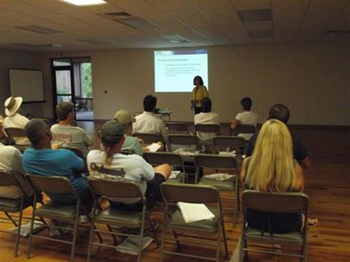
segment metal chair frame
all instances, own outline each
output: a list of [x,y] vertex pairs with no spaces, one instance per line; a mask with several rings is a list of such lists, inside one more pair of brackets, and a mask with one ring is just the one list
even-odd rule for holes
[[[162,262],[165,254],[169,254],[200,259],[215,261],[220,261],[221,241],[224,241],[225,257],[228,258],[228,252],[225,228],[221,204],[220,194],[214,187],[197,185],[181,184],[171,184],[163,183],[161,186],[161,190],[163,198],[165,204],[164,209],[164,216],[161,251],[161,260]],[[167,240],[167,230],[172,230],[174,238],[176,242],[178,251],[181,251],[181,246],[177,232],[188,232],[203,235],[217,235],[216,244],[216,254],[215,258],[204,256],[188,254],[172,251],[165,251],[164,245]],[[178,224],[171,223],[174,214],[180,212],[177,206],[178,201],[185,202],[207,204],[212,211],[216,210],[216,218],[213,220],[217,222],[215,230],[203,226],[203,221],[195,222],[186,224],[185,222]],[[189,236],[186,235],[186,242],[192,242],[197,244],[202,243],[208,243],[208,239],[196,239],[188,240]]]
[[[183,160],[181,156],[175,153],[169,152],[146,152],[143,154],[143,158],[149,163],[154,166],[155,166],[166,163],[172,166],[176,169],[179,168],[181,169],[181,173],[179,175],[180,179],[179,182],[184,182],[186,174],[184,165]],[[166,182],[177,182],[177,180],[172,181],[172,179],[171,179]]]
[[[243,254],[245,259],[248,255],[248,251],[254,252],[283,255],[295,257],[299,257],[301,262],[307,262],[307,256],[308,218],[309,203],[309,199],[307,195],[303,193],[276,193],[260,192],[252,190],[245,190],[242,195],[243,215],[242,231],[240,244],[239,261],[242,261],[242,256]],[[246,220],[246,209],[258,210],[257,211],[272,213],[299,213],[304,214],[304,222],[300,231],[283,234],[274,234],[266,232],[264,233],[259,230],[250,228]],[[260,249],[254,248],[248,248],[248,241],[254,241],[254,247],[257,247],[256,242],[260,243],[277,244],[283,246],[292,244],[301,246],[300,254],[282,252],[282,250],[276,251],[274,247],[273,251],[267,250],[267,246],[260,247]]]
[[[75,251],[79,218],[79,211],[81,207],[81,200],[68,178],[59,176],[50,176],[50,177],[31,174],[26,174],[27,179],[36,193],[34,196],[31,227],[28,245],[27,258],[30,258],[33,238],[39,238],[72,245],[70,259],[71,262],[73,261]],[[73,236],[71,241],[57,239],[50,237],[32,234],[35,215],[44,218],[50,218],[54,223],[54,225],[46,225],[48,229],[53,228],[57,228],[62,234],[62,229],[66,229],[73,232]],[[75,205],[60,206],[55,206],[51,201],[38,208],[35,206],[37,195],[42,192],[46,194],[69,194],[74,196],[77,201]],[[56,220],[60,220],[70,222],[74,222],[73,227],[74,228],[68,227],[57,226],[55,222]],[[68,215],[63,213],[60,209],[69,209],[70,214]],[[51,212],[56,207],[58,212]]]
[[255,125],[247,124],[239,124],[234,130],[230,130],[231,137],[232,136],[237,136],[239,134],[256,134],[257,130]]
[[226,181],[217,181],[205,179],[205,173],[199,184],[211,185],[215,187],[220,191],[226,191],[230,192],[232,191],[234,199],[233,216],[233,226],[235,227],[237,220],[237,213],[240,209],[240,199],[239,188],[238,179],[239,181],[237,160],[232,156],[228,156],[213,154],[202,154],[195,156],[194,161],[197,171],[196,178],[196,182],[198,182],[198,178],[200,169],[209,168],[215,169],[216,173],[219,170],[223,170],[227,171],[234,172],[233,178]]
[[189,133],[188,128],[188,124],[184,122],[165,122],[167,129],[169,134],[187,134]]
[[[140,262],[142,254],[142,245],[141,245],[144,235],[145,220],[147,220],[151,226],[151,231],[157,245],[158,247],[158,240],[153,227],[149,216],[146,210],[146,200],[137,184],[132,182],[112,180],[97,179],[89,179],[89,186],[94,198],[94,205],[90,231],[88,250],[87,261],[89,262],[91,258],[91,247],[93,246],[114,248],[117,243],[116,236],[130,236],[131,234],[113,231],[112,226],[117,227],[125,227],[136,228],[140,227],[140,235],[132,235],[139,237],[140,241],[138,252],[138,257],[137,261]],[[118,210],[110,206],[103,210],[100,206],[99,201],[101,197],[105,199],[116,198],[140,198],[142,203],[142,211],[132,211]],[[106,244],[93,242],[93,237],[94,233],[103,233],[112,236],[114,241],[114,245],[108,245]],[[124,217],[136,215],[138,219],[137,223],[131,220],[121,219],[118,218],[119,215]],[[96,223],[107,225],[108,231],[96,229]],[[102,210],[100,213],[98,209]]]
[[[15,186],[19,188],[21,192],[21,196],[15,199],[11,199],[0,197],[0,211],[4,213],[7,218],[0,218],[3,220],[10,221],[13,225],[17,227],[17,231],[16,235],[14,256],[17,258],[20,239],[21,228],[23,216],[23,211],[28,207],[32,206],[32,200],[28,198],[28,197],[13,173],[5,170],[0,170],[0,186]],[[19,213],[17,222],[10,213]],[[7,202],[6,205],[1,205],[2,201]],[[7,232],[9,231],[4,231]]]
[[24,150],[30,146],[30,143],[23,145],[21,145],[17,144],[15,139],[18,138],[27,137],[27,136],[24,129],[23,128],[19,128],[11,127],[9,128],[5,128],[4,130],[6,135],[10,141],[10,144],[17,148],[18,149],[22,152],[24,152]]

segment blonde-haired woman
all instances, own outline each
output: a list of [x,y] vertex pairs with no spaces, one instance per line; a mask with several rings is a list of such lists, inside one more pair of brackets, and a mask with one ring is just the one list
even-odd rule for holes
[[[260,131],[252,157],[246,158],[242,164],[241,179],[245,189],[253,189],[258,191],[283,193],[288,192],[299,192],[303,191],[304,187],[303,171],[297,161],[293,160],[293,152],[291,135],[285,124],[276,119],[272,119],[265,122]],[[247,210],[247,220],[250,226],[257,229],[273,233],[287,233],[300,229],[302,222],[302,215],[297,213],[289,214],[284,214],[280,213],[274,214],[270,214],[253,210]]]

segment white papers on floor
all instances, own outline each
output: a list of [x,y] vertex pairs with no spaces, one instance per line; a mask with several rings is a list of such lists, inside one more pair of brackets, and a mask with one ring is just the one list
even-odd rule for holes
[[214,173],[212,174],[203,176],[207,179],[215,180],[220,181],[224,181],[230,179],[234,177],[234,175],[232,175],[224,173]]
[[148,148],[150,152],[154,152],[158,151],[158,149],[162,146],[157,143],[153,143],[150,145],[146,147]]
[[172,171],[169,177],[169,179],[176,179],[181,172],[182,171]]
[[198,204],[182,202],[178,202],[177,205],[180,210],[182,215],[185,222],[188,223],[196,222],[204,220],[213,220],[216,216],[207,208],[205,204]]
[[[30,233],[30,230],[31,222],[27,222],[29,223],[23,224],[21,226],[20,235],[23,237],[28,237]],[[44,228],[45,228],[44,224],[40,221],[35,221],[33,225],[33,233],[35,233],[39,231]],[[18,227],[14,227],[14,228],[9,229],[9,232],[16,234],[17,234]]]
[[[140,238],[136,236],[130,236],[126,238],[121,244],[117,245],[115,249],[119,252],[132,255],[138,255],[139,250]],[[142,240],[142,251],[148,247],[151,243],[154,240],[149,236],[144,236]]]

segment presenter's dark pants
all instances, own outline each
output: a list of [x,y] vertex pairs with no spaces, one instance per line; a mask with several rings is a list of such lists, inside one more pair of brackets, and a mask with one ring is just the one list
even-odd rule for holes
[[197,107],[193,108],[195,109],[195,114],[198,114],[202,112],[202,107]]

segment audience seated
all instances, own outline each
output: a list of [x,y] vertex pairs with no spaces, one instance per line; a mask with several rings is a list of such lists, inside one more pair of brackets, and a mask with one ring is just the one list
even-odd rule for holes
[[[194,116],[194,123],[195,125],[200,124],[211,124],[220,125],[220,119],[218,114],[211,111],[212,103],[211,99],[207,97],[206,97],[201,100],[202,105],[202,112],[199,113]],[[208,140],[212,139],[215,135],[216,134],[210,133],[202,133],[197,131],[197,135],[199,139],[204,140]]]
[[[103,151],[97,150],[90,151],[87,157],[87,161],[90,175],[90,179],[124,179],[130,181],[136,182],[140,187],[147,200],[147,207],[152,208],[156,202],[161,200],[160,188],[160,184],[164,182],[169,178],[171,171],[171,167],[167,164],[160,165],[154,168],[141,157],[137,155],[127,155],[121,154],[121,149],[125,139],[123,125],[116,120],[109,120],[102,127],[100,136],[103,147]],[[116,208],[132,210],[139,210],[142,206],[140,200],[136,199],[130,203],[130,201],[126,202],[120,199],[116,202],[111,202],[111,205]]]
[[[6,117],[4,120],[4,128],[17,128],[24,129],[25,125],[29,122],[29,119],[23,116],[18,112],[20,112],[20,108],[23,101],[23,97],[12,97],[12,96],[7,99],[6,100],[4,104]],[[24,137],[17,137],[19,138],[15,138],[15,140],[16,144],[21,145],[26,145],[30,144],[28,138]]]
[[[245,159],[242,165],[241,174],[241,180],[245,189],[251,189],[266,192],[302,192],[304,188],[304,184],[303,171],[298,162],[293,160],[292,141],[289,131],[285,124],[276,119],[272,119],[265,122],[258,136],[255,149],[252,156]],[[287,233],[299,230],[302,224],[302,215],[297,213],[285,214],[281,213],[271,214],[253,210],[247,210],[247,220],[250,227],[267,232],[274,233]]]
[[[294,159],[296,159],[302,166],[306,168],[310,168],[311,166],[311,161],[308,155],[308,153],[301,141],[298,137],[293,134],[291,134],[292,138],[293,148],[293,153]],[[281,104],[276,104],[271,107],[271,108],[269,112],[268,119],[277,119],[281,121],[286,124],[287,124],[288,121],[290,116],[290,112],[289,110],[285,105]],[[246,156],[250,156],[254,153],[253,152],[257,138],[256,134],[251,137],[251,138],[248,143],[246,149]]]
[[151,95],[147,95],[144,99],[143,102],[144,112],[136,117],[136,121],[133,125],[133,132],[136,133],[156,133],[161,135],[163,139],[162,143],[167,141],[167,136],[168,136],[165,124],[163,120],[155,115],[157,102],[157,98],[156,97]]
[[79,149],[83,154],[85,158],[89,150],[89,146],[93,144],[91,137],[81,128],[73,125],[74,121],[74,104],[67,102],[59,102],[56,107],[56,113],[59,120],[59,124],[55,124],[51,127],[52,137],[53,135],[52,141],[53,145],[58,145],[61,147],[67,146],[68,147],[74,147]]
[[[244,125],[248,124],[257,126],[256,125],[258,120],[258,115],[254,112],[251,111],[252,104],[252,100],[248,97],[245,97],[241,99],[240,103],[244,111],[237,114],[236,118],[232,121],[231,126],[231,130],[232,130],[236,129],[238,125],[244,124]],[[253,134],[240,134],[238,135],[244,137],[247,142]]]
[[[83,160],[70,151],[65,149],[59,149],[55,150],[51,149],[51,143],[52,135],[48,126],[42,119],[33,119],[26,125],[25,130],[27,135],[33,146],[27,149],[26,149],[23,155],[23,166],[26,173],[47,176],[63,176],[68,178],[76,191],[85,205],[91,206],[92,202],[92,198],[86,178],[80,175],[85,169],[85,164]],[[49,195],[54,204],[63,205],[75,204],[76,199],[70,195],[63,195]]]
[[[0,170],[12,172],[13,175],[16,176],[17,181],[19,182],[27,197],[31,197],[34,193],[32,189],[28,183],[23,176],[24,172],[22,164],[22,154],[19,150],[12,146],[6,146],[0,142]],[[10,186],[0,187],[0,196],[6,198],[13,199],[17,199],[22,195],[22,191],[18,187],[14,186],[8,187]],[[4,137],[3,126],[3,119],[0,118],[0,141]]]

